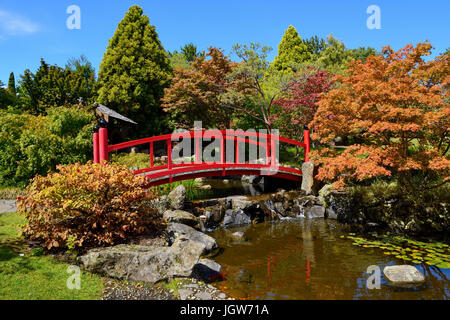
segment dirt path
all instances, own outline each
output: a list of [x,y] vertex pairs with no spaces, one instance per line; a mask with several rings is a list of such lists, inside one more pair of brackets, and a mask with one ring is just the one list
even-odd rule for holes
[[0,214],[6,213],[9,212],[13,212],[17,211],[17,209],[15,205],[15,200],[0,200]]

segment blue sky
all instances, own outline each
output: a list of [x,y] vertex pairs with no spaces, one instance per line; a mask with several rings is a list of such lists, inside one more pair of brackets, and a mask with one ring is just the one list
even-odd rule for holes
[[[450,46],[449,36],[450,30],[450,0],[407,0],[344,0],[340,1],[282,0],[242,0],[238,1],[168,0],[133,1],[99,0],[0,0],[0,80],[6,83],[11,71],[15,73],[17,81],[26,68],[36,71],[41,57],[49,63],[64,66],[68,59],[85,54],[97,70],[109,40],[129,7],[134,4],[142,6],[158,33],[164,47],[172,52],[190,41],[204,51],[208,46],[217,46],[229,53],[234,43],[259,42],[274,48],[271,58],[275,55],[278,43],[289,25],[294,25],[303,38],[315,35],[325,37],[331,33],[348,47],[371,46],[379,50],[387,43],[397,50],[409,43],[416,43],[429,40],[436,49],[434,53],[440,53]],[[65,22],[69,16],[66,12],[69,5],[78,5],[81,10],[81,30],[68,30]],[[378,5],[381,10],[381,30],[369,30],[365,24],[369,15],[365,12],[370,5]]]

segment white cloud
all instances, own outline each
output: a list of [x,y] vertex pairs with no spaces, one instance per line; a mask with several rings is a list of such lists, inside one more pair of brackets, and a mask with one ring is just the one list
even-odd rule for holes
[[39,30],[39,26],[35,23],[28,19],[28,18],[5,11],[0,10],[0,31],[5,34],[13,36],[18,35],[27,35],[35,33]]

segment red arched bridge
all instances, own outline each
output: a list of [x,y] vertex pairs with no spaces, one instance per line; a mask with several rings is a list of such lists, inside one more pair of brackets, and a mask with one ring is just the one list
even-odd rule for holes
[[[279,143],[285,143],[298,147],[304,148],[305,156],[305,161],[308,161],[308,155],[310,151],[310,139],[309,130],[305,130],[303,143],[298,141],[281,137],[276,134],[271,134],[238,130],[201,130],[164,135],[126,142],[114,145],[108,145],[108,133],[107,128],[100,128],[98,132],[94,132],[93,142],[94,146],[94,163],[109,162],[109,153],[142,145],[149,148],[149,167],[133,171],[137,175],[144,175],[149,181],[148,186],[155,186],[173,182],[203,177],[242,175],[255,175],[276,177],[300,182],[302,178],[302,171],[297,168],[283,166],[279,161]],[[154,148],[156,143],[165,144],[167,149],[167,161],[164,165],[155,164]],[[258,150],[259,157],[249,157],[250,161],[246,162],[247,149],[251,155],[251,150]],[[179,156],[173,157],[174,153],[178,153],[183,146],[183,157]],[[212,157],[205,157],[206,150],[209,150]],[[206,141],[210,145],[206,148],[202,148]],[[215,148],[210,147],[214,143]]]

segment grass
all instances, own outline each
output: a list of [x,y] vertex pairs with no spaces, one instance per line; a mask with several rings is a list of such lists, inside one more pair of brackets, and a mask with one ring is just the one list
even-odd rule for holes
[[0,214],[0,300],[96,300],[100,298],[103,290],[103,279],[99,276],[83,272],[81,274],[81,290],[69,290],[66,285],[68,278],[72,275],[66,272],[69,264],[59,261],[54,256],[47,256],[39,255],[39,250],[29,251],[23,240],[18,233],[18,227],[26,222],[24,218],[15,213]]
[[16,200],[18,196],[21,196],[25,194],[25,190],[19,188],[1,187],[0,188],[0,199],[5,200]]

